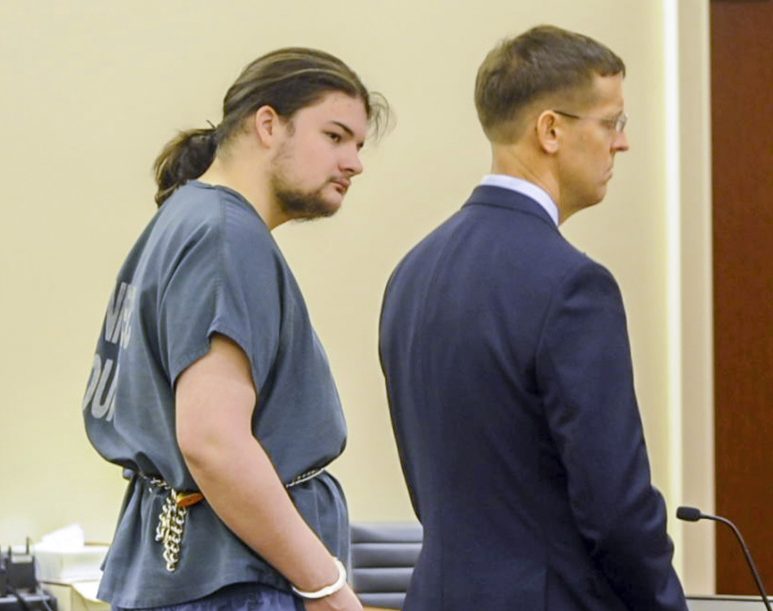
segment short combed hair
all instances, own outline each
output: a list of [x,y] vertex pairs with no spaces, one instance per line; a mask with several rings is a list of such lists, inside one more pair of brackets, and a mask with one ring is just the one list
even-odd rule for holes
[[188,180],[199,177],[211,164],[220,146],[226,143],[244,128],[245,120],[265,104],[272,107],[280,117],[289,121],[300,109],[313,105],[332,92],[340,92],[363,101],[369,124],[377,136],[388,125],[390,112],[388,104],[382,95],[368,90],[354,71],[337,57],[321,50],[301,47],[289,47],[270,52],[256,59],[247,66],[228,90],[223,101],[223,121],[217,126],[183,131],[166,144],[153,165],[158,190],[154,199],[159,207],[180,186]]
[[521,112],[532,103],[551,94],[564,93],[570,95],[590,90],[595,76],[625,75],[625,66],[622,60],[608,48],[589,37],[553,26],[543,25],[531,29],[516,37],[504,40],[489,52],[478,70],[475,87],[475,102],[479,120],[488,138],[493,141],[505,141],[514,137],[513,130],[521,116]]

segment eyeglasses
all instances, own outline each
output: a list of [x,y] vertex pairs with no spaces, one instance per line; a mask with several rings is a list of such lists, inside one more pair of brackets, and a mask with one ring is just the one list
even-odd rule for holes
[[628,116],[624,113],[621,113],[616,119],[582,116],[558,110],[554,109],[551,111],[562,116],[575,119],[588,119],[597,121],[608,127],[618,133],[622,133],[624,130],[628,120]]

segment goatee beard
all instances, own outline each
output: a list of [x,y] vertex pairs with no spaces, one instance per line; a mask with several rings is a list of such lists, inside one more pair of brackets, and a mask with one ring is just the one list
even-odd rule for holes
[[336,213],[338,208],[325,200],[321,188],[310,191],[304,191],[290,187],[277,176],[273,176],[271,180],[272,191],[283,213],[289,218],[296,220],[312,220],[320,218],[330,217]]

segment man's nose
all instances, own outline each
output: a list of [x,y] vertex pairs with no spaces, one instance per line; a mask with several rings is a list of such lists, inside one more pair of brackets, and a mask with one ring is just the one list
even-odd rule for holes
[[627,135],[625,131],[617,132],[615,139],[613,143],[613,147],[616,152],[623,152],[628,151],[630,147]]
[[342,169],[351,176],[361,174],[364,168],[360,156],[360,152],[358,148],[354,148],[348,152],[348,153],[342,162]]

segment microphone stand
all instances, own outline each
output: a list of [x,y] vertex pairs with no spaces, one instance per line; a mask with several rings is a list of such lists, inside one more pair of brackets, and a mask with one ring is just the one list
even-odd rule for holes
[[721,516],[706,514],[695,508],[687,507],[679,507],[677,511],[677,517],[682,520],[689,521],[696,521],[702,519],[707,519],[722,523],[730,527],[740,544],[755,581],[757,587],[763,599],[767,611],[772,611],[769,599],[750,552],[738,528],[729,520]]

